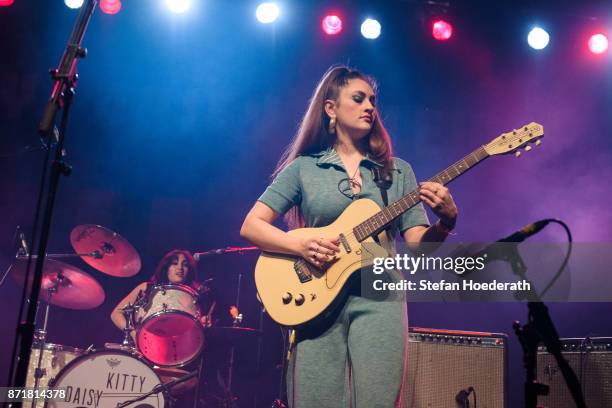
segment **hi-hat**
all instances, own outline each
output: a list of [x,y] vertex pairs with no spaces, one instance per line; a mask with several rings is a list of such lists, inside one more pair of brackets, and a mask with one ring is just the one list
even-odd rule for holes
[[81,258],[92,267],[108,275],[119,277],[129,277],[137,274],[141,268],[141,260],[135,248],[124,238],[118,234],[104,227],[91,224],[83,224],[75,227],[72,231],[70,237],[71,243],[75,251],[80,254],[96,252],[100,256],[96,257],[84,256]]
[[[53,259],[45,259],[43,269],[43,277],[41,283],[41,288],[39,294],[39,300],[48,302],[48,288],[56,288],[52,294],[50,303],[64,308],[82,310],[95,308],[101,305],[105,299],[105,294],[101,285],[90,275],[76,267]],[[25,276],[27,263],[27,259],[19,259],[13,264],[11,273],[13,277],[18,283],[23,284]],[[34,271],[34,261],[31,266],[31,270],[29,277],[28,287],[32,286]]]

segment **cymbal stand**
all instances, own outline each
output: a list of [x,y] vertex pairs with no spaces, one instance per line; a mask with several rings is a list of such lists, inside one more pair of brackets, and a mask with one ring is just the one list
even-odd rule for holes
[[[92,257],[96,259],[101,259],[104,257],[98,250],[87,253],[70,253],[46,254],[45,257],[47,259],[54,259],[73,258]],[[39,255],[33,254],[32,255],[21,253],[16,256],[16,259],[27,260],[29,256],[33,259],[38,259]]]
[[134,329],[134,324],[133,319],[136,308],[130,303],[126,304],[121,310],[125,320],[125,325],[123,330],[124,336],[121,345],[126,348],[131,348],[135,346],[134,341],[131,336],[131,333]]
[[[38,389],[40,380],[47,372],[41,368],[44,348],[46,342],[46,338],[49,314],[52,296],[58,291],[60,286],[64,279],[64,277],[60,272],[57,276],[57,278],[52,286],[47,289],[47,301],[45,307],[45,311],[42,329],[36,329],[36,339],[38,342],[37,347],[39,350],[37,361],[37,365],[34,374],[34,389]],[[37,400],[32,398],[31,408],[35,408]]]

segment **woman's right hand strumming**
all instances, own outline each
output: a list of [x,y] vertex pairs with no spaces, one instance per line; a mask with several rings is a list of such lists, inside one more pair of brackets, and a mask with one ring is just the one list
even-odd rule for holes
[[333,261],[340,250],[339,243],[340,245],[340,237],[335,237],[331,239],[320,237],[318,238],[304,238],[300,240],[300,248],[299,255],[312,264],[320,268],[325,264]]
[[339,244],[340,242],[339,237],[322,237],[304,238],[291,235],[273,225],[280,215],[266,205],[260,202],[256,202],[254,206],[246,217],[240,232],[241,236],[259,247],[265,251],[288,254],[302,257],[310,263],[318,267],[322,266],[327,262],[331,262],[336,254],[340,251]]

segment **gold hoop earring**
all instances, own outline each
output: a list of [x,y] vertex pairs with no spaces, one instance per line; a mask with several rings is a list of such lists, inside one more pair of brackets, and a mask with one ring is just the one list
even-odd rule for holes
[[335,117],[331,117],[329,122],[328,131],[329,134],[335,134],[336,132],[336,119]]

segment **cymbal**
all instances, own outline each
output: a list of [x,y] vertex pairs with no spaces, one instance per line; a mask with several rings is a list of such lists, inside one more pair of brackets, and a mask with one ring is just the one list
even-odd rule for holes
[[101,258],[87,256],[81,257],[84,261],[94,268],[106,274],[117,277],[128,277],[136,275],[141,270],[141,260],[138,253],[132,245],[124,238],[118,234],[102,226],[91,224],[84,224],[74,227],[70,236],[71,243],[74,249],[78,253],[89,253],[97,251],[101,256]]
[[[43,276],[39,296],[39,300],[48,302],[48,289],[57,285],[57,289],[53,294],[51,298],[51,304],[65,308],[80,310],[92,309],[101,305],[105,299],[105,294],[103,288],[95,279],[85,272],[74,266],[52,259],[45,259],[43,267]],[[13,264],[11,273],[14,279],[23,286],[23,284],[28,260],[20,259]],[[31,287],[33,281],[34,269],[34,261],[31,266],[31,271],[29,277],[28,287]],[[63,278],[58,280],[60,273]]]

